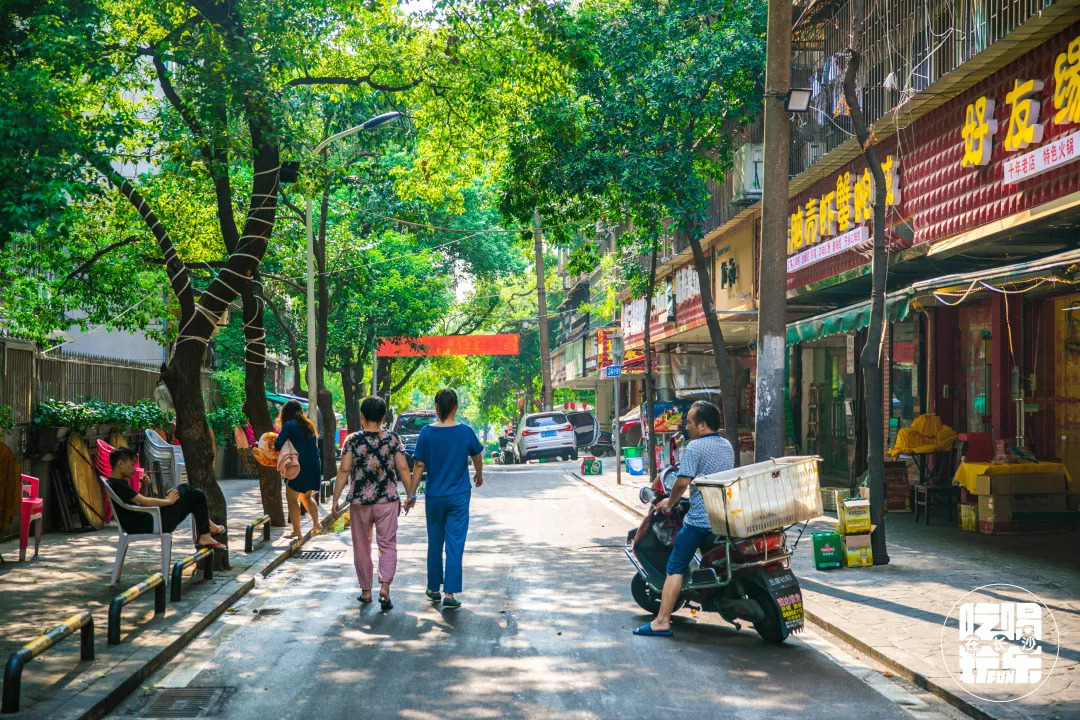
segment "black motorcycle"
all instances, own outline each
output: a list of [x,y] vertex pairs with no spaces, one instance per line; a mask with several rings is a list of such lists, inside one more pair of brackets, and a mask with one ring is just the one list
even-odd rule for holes
[[[761,637],[769,642],[783,643],[790,634],[800,632],[804,625],[802,596],[798,581],[790,570],[791,554],[783,529],[748,538],[731,539],[717,535],[711,536],[706,550],[696,556],[684,578],[683,588],[674,609],[689,605],[717,613],[740,630],[740,620],[749,621]],[[640,501],[653,505],[639,527],[628,533],[625,553],[637,570],[631,584],[632,595],[641,608],[655,615],[659,611],[662,588],[666,578],[666,566],[676,534],[682,525],[682,519],[689,507],[689,499],[681,500],[678,508],[669,515],[656,511],[656,504],[666,498],[670,484],[676,478],[677,466],[672,466],[659,475],[652,489],[642,487]]]

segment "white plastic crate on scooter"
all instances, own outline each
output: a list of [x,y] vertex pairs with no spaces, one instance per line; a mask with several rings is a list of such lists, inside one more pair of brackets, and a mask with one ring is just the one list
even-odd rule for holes
[[701,492],[713,532],[717,534],[735,538],[744,538],[779,529],[821,516],[823,511],[820,491],[818,465],[822,459],[813,455],[778,458],[696,478],[693,482]]

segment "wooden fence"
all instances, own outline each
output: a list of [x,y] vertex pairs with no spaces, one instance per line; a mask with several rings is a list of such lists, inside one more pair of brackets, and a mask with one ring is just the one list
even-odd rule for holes
[[[116,403],[133,404],[143,399],[153,399],[160,367],[146,364],[126,363],[108,358],[59,354],[42,355],[32,343],[0,339],[0,406],[10,406],[14,423],[29,423],[38,403],[44,400],[82,401],[93,399]],[[216,389],[208,372],[204,372],[202,380],[203,392],[209,408],[216,399]]]

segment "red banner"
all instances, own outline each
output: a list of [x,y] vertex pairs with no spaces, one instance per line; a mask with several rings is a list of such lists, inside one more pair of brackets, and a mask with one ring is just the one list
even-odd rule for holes
[[519,336],[515,334],[496,335],[425,336],[414,338],[381,339],[377,351],[377,357],[419,357],[442,356],[505,355],[519,355]]

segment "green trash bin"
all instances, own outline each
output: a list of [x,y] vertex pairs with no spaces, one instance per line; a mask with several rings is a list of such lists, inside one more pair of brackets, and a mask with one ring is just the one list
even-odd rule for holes
[[638,458],[642,456],[643,449],[638,446],[629,446],[622,449],[624,458]]

